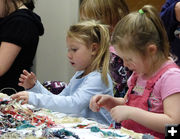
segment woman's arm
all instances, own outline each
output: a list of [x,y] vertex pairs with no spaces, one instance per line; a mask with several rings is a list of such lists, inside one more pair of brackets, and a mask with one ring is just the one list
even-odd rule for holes
[[21,47],[18,46],[14,44],[6,42],[1,42],[0,51],[0,76],[4,75],[9,69],[13,63],[17,56],[21,50]]

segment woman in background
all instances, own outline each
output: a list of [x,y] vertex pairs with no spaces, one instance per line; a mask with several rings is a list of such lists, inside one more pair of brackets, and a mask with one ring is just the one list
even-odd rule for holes
[[33,12],[34,6],[34,2],[31,0],[1,0],[0,3],[0,92],[7,93],[5,94],[10,95],[16,92],[17,91],[21,91],[25,88],[18,86],[19,77],[23,69],[26,69],[27,71],[31,71],[31,67],[33,66],[33,60],[35,55],[39,40],[39,36],[43,35],[44,31],[43,25],[40,18],[37,14]]
[[[104,24],[109,25],[109,29],[110,35],[111,35],[114,28],[118,21],[122,19],[123,17],[129,13],[129,10],[127,5],[125,1],[123,0],[83,0],[80,6],[80,19],[83,20],[88,20],[92,19],[97,20]],[[125,94],[127,90],[127,80],[131,74],[131,70],[130,72],[126,67],[123,66],[123,61],[117,54],[113,46],[110,46],[109,51],[110,49],[110,72],[114,82],[114,96],[117,97],[124,97]]]

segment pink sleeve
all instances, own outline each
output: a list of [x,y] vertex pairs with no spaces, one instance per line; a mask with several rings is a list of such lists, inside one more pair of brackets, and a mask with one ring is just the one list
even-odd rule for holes
[[162,78],[161,85],[161,94],[162,100],[163,100],[170,95],[177,93],[180,93],[180,69],[175,68],[171,68],[173,69],[169,69],[166,73],[163,74],[161,80]]

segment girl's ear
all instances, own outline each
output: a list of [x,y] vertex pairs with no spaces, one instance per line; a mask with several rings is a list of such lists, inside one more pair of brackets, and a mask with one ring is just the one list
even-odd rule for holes
[[151,55],[152,55],[156,54],[157,50],[157,46],[153,44],[150,44],[147,48],[147,52]]
[[97,54],[98,48],[99,48],[97,43],[92,43],[91,46],[92,55],[95,56]]

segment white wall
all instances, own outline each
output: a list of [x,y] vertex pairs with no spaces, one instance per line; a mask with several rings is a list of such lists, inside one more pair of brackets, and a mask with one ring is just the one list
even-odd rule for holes
[[70,25],[75,23],[79,21],[78,20],[79,0],[37,0],[35,4],[36,8],[35,7],[35,12],[39,14],[41,17],[45,30],[45,34],[41,37],[36,55],[35,65],[35,69],[37,77],[41,82],[48,80],[58,80],[68,82],[74,73],[74,72],[68,61],[67,56],[66,39],[65,41],[66,35],[66,33]]

